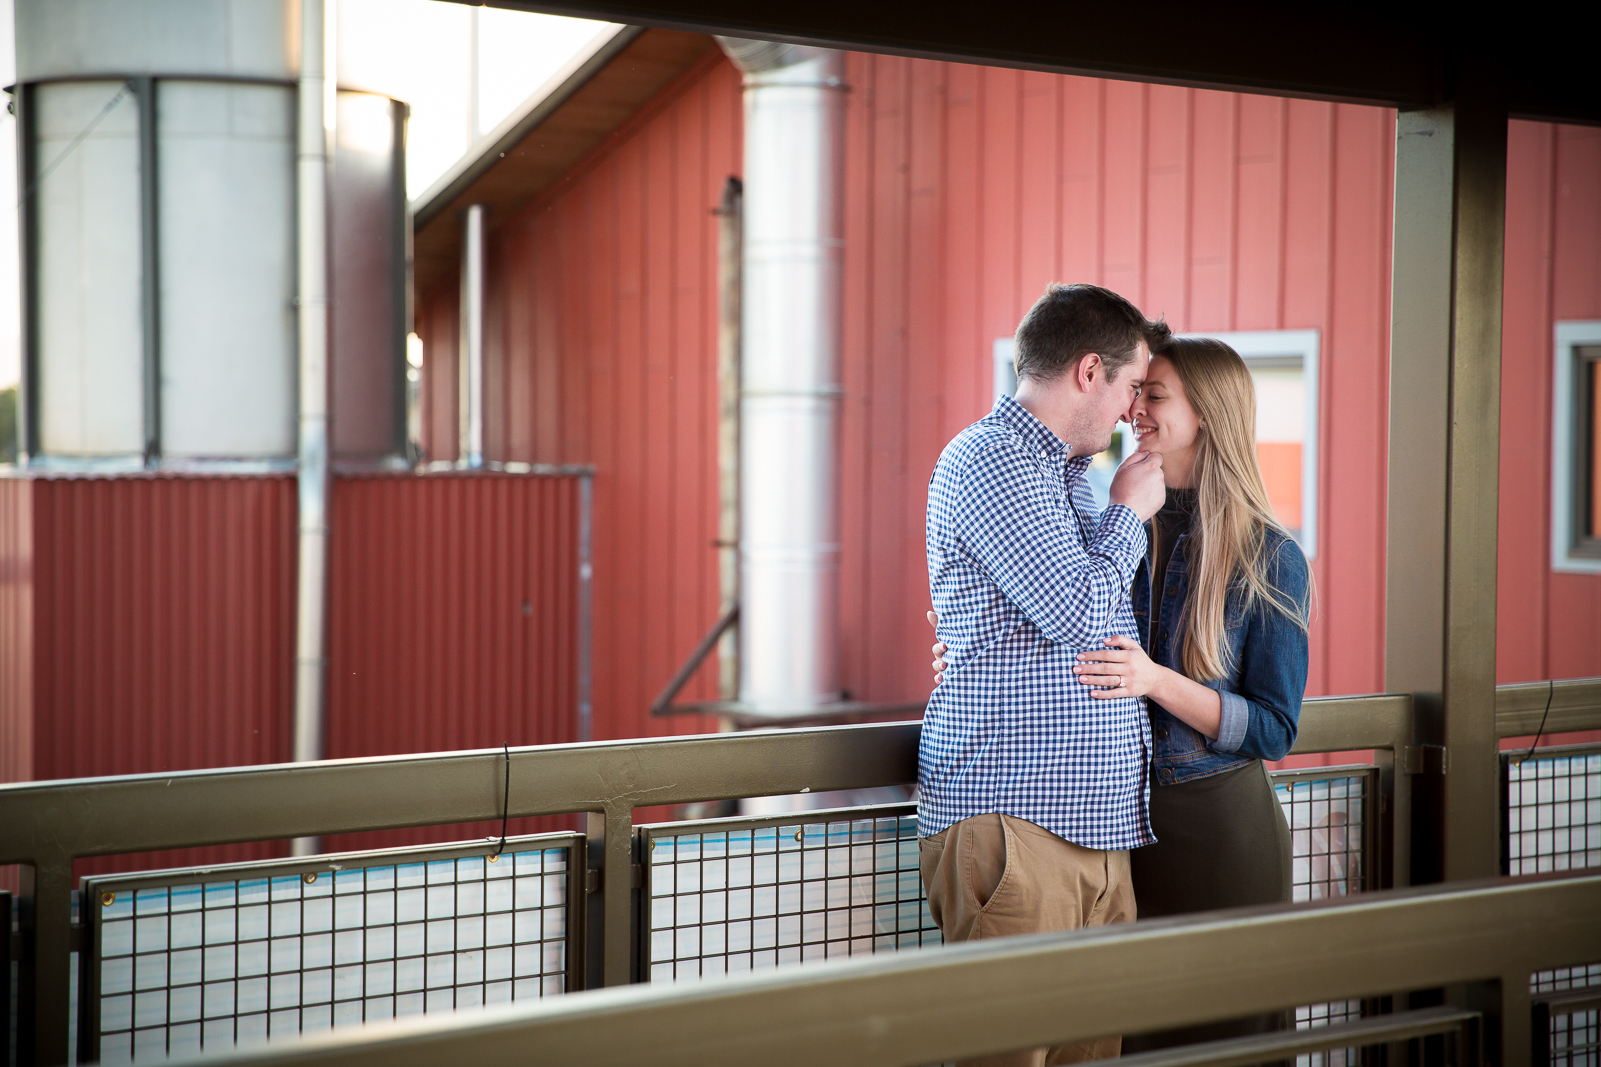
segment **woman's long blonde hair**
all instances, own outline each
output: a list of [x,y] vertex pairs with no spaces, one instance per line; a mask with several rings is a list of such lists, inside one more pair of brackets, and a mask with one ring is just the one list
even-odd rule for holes
[[1255,448],[1256,400],[1254,384],[1244,361],[1229,345],[1211,338],[1174,338],[1155,354],[1170,360],[1202,425],[1196,444],[1197,506],[1189,543],[1190,591],[1182,619],[1183,630],[1182,669],[1187,676],[1204,681],[1223,677],[1230,667],[1226,628],[1226,602],[1232,587],[1244,593],[1246,610],[1260,599],[1293,620],[1304,630],[1308,627],[1309,603],[1296,603],[1276,587],[1272,579],[1274,563],[1266,551],[1269,529],[1288,535],[1274,516]]

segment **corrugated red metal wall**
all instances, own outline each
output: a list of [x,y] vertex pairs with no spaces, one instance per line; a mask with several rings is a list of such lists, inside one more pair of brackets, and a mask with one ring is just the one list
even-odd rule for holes
[[[575,477],[464,473],[458,474],[347,476],[336,480],[332,536],[327,754],[328,758],[569,742],[577,739],[577,632],[579,479]],[[365,848],[499,833],[499,823],[342,836],[327,843],[329,848]],[[567,827],[571,819],[537,819],[513,823],[512,833]]]
[[34,777],[33,662],[33,530],[31,481],[4,477],[0,482],[0,781],[26,781]]
[[[283,762],[291,756],[296,500],[291,476],[0,478],[0,781],[38,780]],[[577,477],[486,475],[338,477],[334,484],[329,642],[328,756],[340,757],[573,740],[577,700]],[[283,851],[280,843],[263,843],[98,860],[78,865],[81,872],[253,859]],[[478,834],[479,827],[447,827],[366,836],[336,843],[364,847]],[[523,831],[555,824],[527,821]]]
[[[288,758],[293,650],[295,494],[290,477],[159,477],[8,479],[0,483],[1,572],[6,574],[4,659],[19,668],[3,709],[7,781],[166,771],[281,761]],[[80,865],[81,872],[255,858],[274,853],[271,843],[113,858]]]

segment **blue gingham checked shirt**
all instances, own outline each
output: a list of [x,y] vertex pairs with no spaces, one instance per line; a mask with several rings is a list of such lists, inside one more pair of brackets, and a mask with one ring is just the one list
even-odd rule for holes
[[945,448],[930,482],[926,532],[931,592],[948,666],[925,711],[919,757],[919,834],[928,837],[971,815],[1002,813],[1025,819],[1083,847],[1118,850],[1154,843],[1147,816],[1149,724],[1140,699],[1095,700],[1072,673],[1076,654],[1117,633],[1139,640],[1128,592],[1146,547],[1145,531],[1132,509],[1116,504],[1099,514],[1084,475],[1091,456],[1068,457],[1069,447],[1010,397],[1002,395],[991,413],[962,432]]

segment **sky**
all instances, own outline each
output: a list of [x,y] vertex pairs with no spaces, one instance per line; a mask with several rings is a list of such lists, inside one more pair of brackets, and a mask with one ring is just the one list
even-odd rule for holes
[[[434,0],[338,0],[337,46],[341,86],[382,92],[411,104],[407,151],[407,195],[414,198],[428,187],[468,150],[476,135],[485,134],[539,88],[608,23],[474,7]],[[0,388],[17,383],[20,363],[19,271],[16,210],[0,211]],[[0,199],[13,206],[17,204],[16,123],[10,112],[0,112]],[[13,0],[0,0],[0,84],[11,85],[15,75]],[[477,107],[470,117],[474,38],[477,42]]]

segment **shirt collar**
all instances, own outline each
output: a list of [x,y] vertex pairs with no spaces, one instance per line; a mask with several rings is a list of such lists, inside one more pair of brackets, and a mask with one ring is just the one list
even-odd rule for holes
[[1042,456],[1065,459],[1066,475],[1070,481],[1083,474],[1093,459],[1092,455],[1073,455],[1071,446],[1062,441],[1042,422],[1009,395],[1000,393],[990,414],[1017,432],[1028,446]]
[[1051,456],[1061,453],[1070,454],[1072,448],[1059,438],[1037,418],[1008,394],[999,394],[991,414],[1018,433],[1029,447],[1042,455]]

